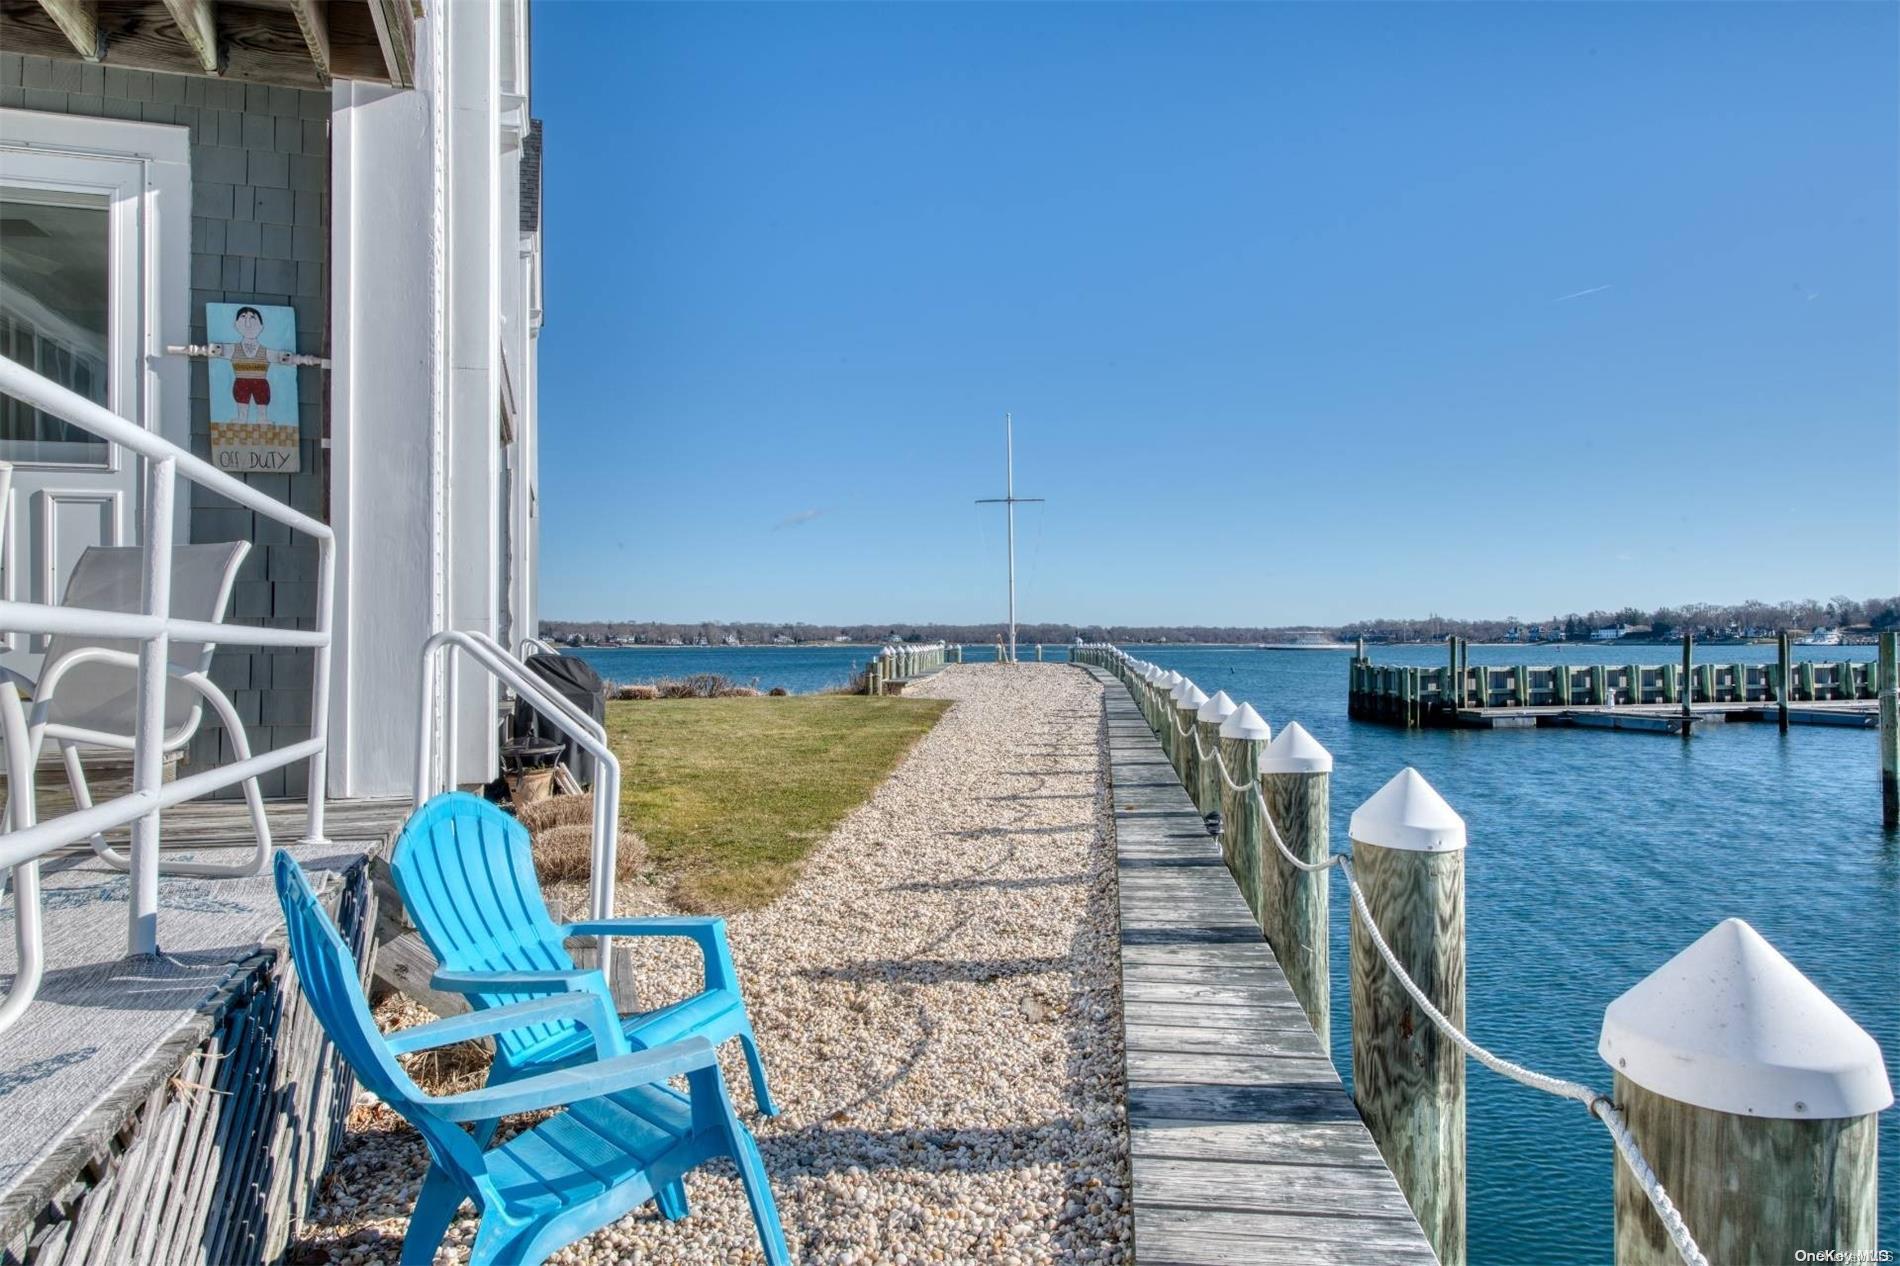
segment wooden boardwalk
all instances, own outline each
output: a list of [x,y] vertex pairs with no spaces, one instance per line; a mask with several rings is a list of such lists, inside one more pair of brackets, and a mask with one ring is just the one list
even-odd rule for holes
[[1434,1263],[1436,1258],[1193,806],[1125,688],[1105,670],[1087,668],[1105,687],[1120,903],[1123,998],[1135,1253],[1141,1266],[1235,1266],[1285,1262]]

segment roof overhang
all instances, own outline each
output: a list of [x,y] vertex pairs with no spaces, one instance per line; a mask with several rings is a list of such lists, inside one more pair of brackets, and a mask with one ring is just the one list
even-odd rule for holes
[[187,74],[308,89],[324,89],[336,78],[368,80],[405,88],[413,86],[419,0],[0,0],[0,47],[11,53],[34,54],[124,68]]

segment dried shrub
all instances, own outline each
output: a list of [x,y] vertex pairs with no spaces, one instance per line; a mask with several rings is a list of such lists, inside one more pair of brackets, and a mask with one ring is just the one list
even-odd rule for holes
[[767,692],[768,696],[773,697],[787,697],[789,693],[785,687],[781,686],[775,686]]
[[[533,841],[533,856],[537,877],[543,885],[587,882],[592,872],[593,831],[590,823],[575,823],[551,827],[535,834]],[[645,842],[635,833],[623,830],[618,835],[615,872],[618,879],[632,878],[646,861]]]
[[[760,696],[762,692],[755,681],[743,684],[718,673],[699,673],[680,678],[664,679],[648,683],[633,684],[613,683],[608,692],[610,699],[626,701],[662,699],[704,699]],[[776,693],[785,694],[781,687]]]
[[738,684],[720,674],[710,673],[701,673],[659,683],[662,698],[674,699],[687,698],[716,698],[726,691],[735,688]]
[[552,827],[576,824],[587,824],[592,822],[593,799],[590,794],[576,795],[558,795],[517,808],[516,817],[532,835]]

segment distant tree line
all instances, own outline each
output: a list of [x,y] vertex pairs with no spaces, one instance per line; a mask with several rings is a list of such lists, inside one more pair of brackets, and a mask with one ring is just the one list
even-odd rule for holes
[[[1625,629],[1633,636],[1676,637],[1686,630],[1701,636],[1767,636],[1783,630],[1802,631],[1825,627],[1874,632],[1900,628],[1900,596],[1859,600],[1838,596],[1826,601],[1813,599],[1772,604],[1754,600],[1733,604],[1694,604],[1654,609],[1593,610],[1530,620],[1515,617],[1468,620],[1432,616],[1408,619],[1382,618],[1337,625],[1230,626],[1018,624],[1018,643],[1060,644],[1075,641],[1236,643],[1352,640],[1362,636],[1374,642],[1436,641],[1453,634],[1477,641],[1548,639],[1587,640],[1596,629]],[[1004,624],[891,623],[838,625],[757,622],[541,621],[542,636],[565,643],[726,644],[729,640],[747,644],[850,642],[866,643],[943,641],[990,645],[1007,635]]]

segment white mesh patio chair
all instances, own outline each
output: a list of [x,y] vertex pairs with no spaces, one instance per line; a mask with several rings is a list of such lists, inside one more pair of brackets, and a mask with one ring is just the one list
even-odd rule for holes
[[[136,740],[138,641],[51,635],[37,681],[31,684],[30,744],[35,765],[48,739],[58,744],[76,807],[83,810],[93,804],[83,764],[86,749],[134,750]],[[207,702],[223,724],[238,761],[251,757],[246,731],[230,698],[208,678],[214,644],[175,640],[170,643],[162,747],[167,756],[184,748],[197,732]],[[171,617],[211,623],[223,620],[238,569],[250,546],[245,541],[175,546],[172,551]],[[137,547],[92,547],[83,552],[70,575],[62,605],[72,608],[136,614],[142,610],[143,551]],[[257,840],[255,852],[242,863],[161,862],[160,873],[213,877],[265,874],[270,865],[271,844],[260,787],[253,777],[242,784]],[[90,842],[95,853],[118,869],[129,869],[129,859],[96,834]]]

